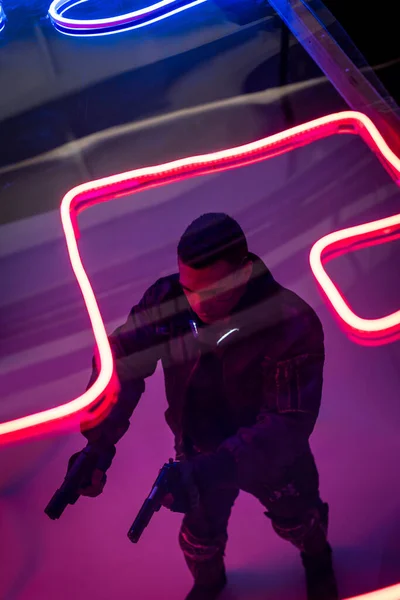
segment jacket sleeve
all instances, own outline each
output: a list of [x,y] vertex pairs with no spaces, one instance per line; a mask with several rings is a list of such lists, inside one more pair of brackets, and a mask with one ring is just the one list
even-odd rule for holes
[[[145,379],[155,372],[158,360],[161,358],[164,340],[159,333],[160,309],[157,293],[156,283],[148,289],[138,304],[133,307],[125,323],[114,331],[108,338],[115,363],[116,372],[120,387],[117,400],[108,414],[102,421],[93,428],[81,429],[82,434],[87,438],[88,442],[106,450],[113,456],[115,452],[114,446],[126,432],[130,425],[130,418],[139,401],[141,396],[145,389]],[[92,360],[92,374],[88,384],[88,388],[93,384],[99,374],[95,358]]]
[[227,439],[219,446],[218,451],[228,452],[235,460],[240,476],[250,475],[260,468],[286,466],[307,449],[309,437],[313,430],[319,413],[323,383],[323,372],[325,357],[323,338],[323,332],[315,344],[309,345],[308,352],[294,353],[290,358],[274,363],[266,357],[263,363],[263,402],[254,425],[249,427],[240,428],[235,435]]

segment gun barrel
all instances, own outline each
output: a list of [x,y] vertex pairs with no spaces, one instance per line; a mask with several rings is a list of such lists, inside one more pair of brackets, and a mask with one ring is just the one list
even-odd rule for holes
[[128,532],[128,537],[132,543],[136,543],[138,542],[144,530],[148,525],[155,511],[158,510],[153,499],[147,498],[143,504],[134,522]]
[[128,538],[134,543],[138,542],[144,530],[148,525],[155,512],[159,511],[162,505],[163,499],[170,489],[171,482],[176,476],[176,471],[173,460],[171,457],[168,463],[165,463],[163,467],[161,468],[149,495],[144,502],[134,522],[128,532]]
[[60,488],[54,494],[44,511],[49,517],[53,520],[59,519],[67,506],[73,503],[73,498]]

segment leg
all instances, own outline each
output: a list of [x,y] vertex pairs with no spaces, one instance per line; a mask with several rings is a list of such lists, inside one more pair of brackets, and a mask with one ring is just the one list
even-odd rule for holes
[[228,538],[227,529],[229,519],[233,505],[239,493],[238,489],[209,488],[200,490],[200,507],[185,514],[179,534],[179,543],[184,555],[185,560],[194,578],[196,584],[210,586],[221,580],[221,576],[225,576],[224,560],[223,559]]
[[287,540],[300,550],[303,564],[305,568],[308,600],[338,600],[338,592],[332,564],[332,551],[327,539],[329,506],[321,500],[319,493],[319,478],[313,455],[310,450],[304,455],[291,467],[279,473],[275,473],[268,483],[258,483],[253,493],[268,510],[265,514],[271,520],[274,531],[283,539]]
[[301,551],[310,554],[317,554],[326,547],[329,509],[328,504],[322,501],[319,494],[319,478],[313,455],[310,450],[301,457],[291,466],[268,476],[268,482],[259,482],[252,492],[267,509],[266,516],[271,520],[274,531],[281,537],[294,545]]

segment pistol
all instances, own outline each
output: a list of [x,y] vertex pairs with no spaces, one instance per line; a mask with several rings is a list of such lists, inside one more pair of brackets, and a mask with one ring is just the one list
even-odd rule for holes
[[138,542],[144,530],[150,522],[155,512],[160,510],[164,498],[168,493],[184,496],[185,491],[182,485],[182,477],[181,464],[170,458],[168,463],[161,468],[157,477],[148,496],[144,502],[137,516],[128,532],[128,537],[133,544]]
[[75,504],[80,495],[77,491],[86,484],[84,483],[90,480],[98,459],[97,455],[89,445],[82,450],[72,466],[68,471],[60,488],[54,494],[44,511],[52,520],[59,519],[63,512],[67,506]]

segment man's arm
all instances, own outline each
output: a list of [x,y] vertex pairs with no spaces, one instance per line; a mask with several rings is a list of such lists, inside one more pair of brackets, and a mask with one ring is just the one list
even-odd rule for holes
[[308,352],[295,354],[289,359],[274,363],[266,358],[263,364],[263,402],[254,426],[240,428],[237,433],[226,440],[218,447],[217,454],[221,471],[232,472],[234,463],[239,482],[251,481],[252,476],[258,476],[260,470],[273,469],[288,465],[308,447],[308,440],[313,430],[319,413],[323,383],[323,371],[325,358],[323,330],[321,325],[313,328],[309,335]]
[[312,432],[319,412],[321,398],[323,378],[324,353],[316,354],[312,354],[296,356],[289,360],[277,363],[270,372],[265,375],[264,392],[264,401],[257,417],[257,422],[253,426],[239,429],[237,434],[224,441],[221,446],[228,449],[235,454],[238,460],[244,447],[249,445],[267,454],[274,453],[278,447],[283,446],[288,442],[293,444],[303,439],[308,439]]
[[[114,331],[108,338],[113,356],[118,380],[120,387],[117,400],[106,417],[95,427],[87,429],[81,428],[82,433],[90,443],[104,449],[110,456],[110,463],[115,452],[115,445],[127,431],[130,425],[130,418],[139,401],[141,396],[145,389],[145,379],[155,372],[158,361],[161,357],[165,340],[158,332],[158,327],[161,317],[161,312],[159,304],[160,296],[156,283],[148,289],[138,304],[133,307],[125,323]],[[98,375],[98,369],[95,358],[93,358],[93,369],[88,388],[93,384]]]

